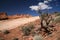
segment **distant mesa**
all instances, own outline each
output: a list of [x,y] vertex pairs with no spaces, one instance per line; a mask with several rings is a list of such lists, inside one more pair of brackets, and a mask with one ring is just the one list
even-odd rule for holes
[[10,15],[8,16],[6,12],[0,12],[0,20],[4,20],[11,19],[23,18],[27,18],[32,17],[31,15],[27,14],[20,14]]
[[22,18],[26,18],[33,17],[31,15],[27,14],[14,14],[16,15],[12,15],[8,16],[9,19],[13,19]]

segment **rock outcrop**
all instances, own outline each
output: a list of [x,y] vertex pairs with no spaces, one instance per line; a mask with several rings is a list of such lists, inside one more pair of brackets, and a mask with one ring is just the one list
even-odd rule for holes
[[6,12],[0,12],[0,20],[4,20],[9,18],[6,17],[8,17]]
[[31,15],[27,14],[21,14],[23,13],[19,14],[11,15],[8,16],[6,12],[0,12],[0,20],[12,19],[22,18],[26,18],[33,17]]
[[27,14],[15,14],[17,15],[12,15],[8,16],[8,19],[13,19],[22,18],[26,18],[33,17],[31,15]]

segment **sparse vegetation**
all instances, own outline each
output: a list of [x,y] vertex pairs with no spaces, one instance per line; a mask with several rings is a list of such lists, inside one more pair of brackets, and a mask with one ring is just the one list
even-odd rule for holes
[[18,38],[14,38],[13,40],[18,40]]
[[31,30],[29,30],[31,29],[27,27],[23,27],[22,30],[24,34],[25,35],[29,35]]
[[47,29],[50,28],[54,28],[49,26],[49,25],[52,20],[52,16],[47,13],[48,14],[41,14],[41,26],[40,30],[44,29],[45,31],[44,32],[48,33],[46,34],[51,34],[51,31]]
[[33,38],[33,40],[43,40],[42,36],[40,35],[35,35]]
[[36,33],[37,34],[33,29],[31,32],[31,33],[33,37]]
[[0,40],[4,40],[4,38],[0,37]]
[[11,33],[7,30],[4,30],[3,32],[4,34],[8,34]]
[[59,14],[57,11],[56,16],[60,16],[60,12]]
[[30,24],[31,25],[24,26],[22,27],[22,31],[26,37],[27,36],[30,34],[30,33],[33,28],[34,30],[34,26]]
[[60,23],[60,16],[57,16],[54,21],[54,22],[59,23]]

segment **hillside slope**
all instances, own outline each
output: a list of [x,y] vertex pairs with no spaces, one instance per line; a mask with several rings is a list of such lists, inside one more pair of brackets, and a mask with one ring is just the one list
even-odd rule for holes
[[0,30],[8,29],[9,30],[17,27],[24,24],[35,21],[36,20],[40,18],[37,16],[33,17],[27,18],[21,18],[10,20],[8,20],[0,21]]
[[[9,30],[10,33],[6,35],[6,34],[3,33],[3,32],[0,32],[0,37],[5,39],[5,40],[12,40],[12,39],[17,37],[19,40],[31,40],[31,38],[33,39],[33,37],[31,37],[31,35],[30,36],[28,36],[28,38],[25,38],[22,36],[23,35],[22,32],[21,32],[19,27],[21,27],[21,25],[27,24],[31,22],[37,23],[35,24],[36,28],[38,28],[38,25],[36,25],[36,24],[38,24],[38,22],[41,23],[39,22],[39,16],[31,17],[30,18],[18,18],[18,19],[13,19],[13,20],[2,20],[2,21],[0,21],[0,30],[5,30],[5,29]],[[60,40],[60,23],[57,23],[56,25],[53,23],[55,26],[54,28],[56,28],[56,31],[53,31],[53,33],[51,35],[48,35],[46,37],[44,37],[44,40]],[[40,33],[40,34],[43,34],[43,32]],[[36,21],[36,20],[38,20]],[[11,29],[13,29],[11,30]],[[7,36],[9,36],[7,37]],[[38,22],[37,21],[38,21]],[[44,35],[43,35],[44,36]],[[23,39],[24,38],[24,39]]]

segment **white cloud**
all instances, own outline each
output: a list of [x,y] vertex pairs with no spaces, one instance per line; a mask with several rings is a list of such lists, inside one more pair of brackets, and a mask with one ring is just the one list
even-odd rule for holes
[[44,1],[44,3],[48,3],[48,1]]
[[36,10],[34,11],[43,10],[47,9],[51,9],[53,8],[48,5],[42,2],[39,2],[37,6],[32,6],[28,7],[32,9],[30,10]]
[[48,3],[52,1],[53,0],[44,0],[44,3]]
[[38,10],[38,6],[31,6],[28,8],[31,8],[31,10],[36,10],[37,11]]
[[39,2],[38,5],[43,5],[44,3],[43,2]]
[[49,8],[47,7],[49,6],[44,3],[39,3],[38,5],[40,10],[43,10]]

